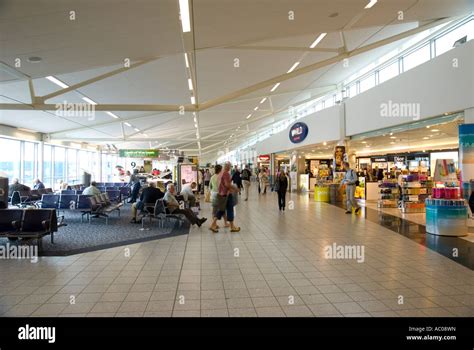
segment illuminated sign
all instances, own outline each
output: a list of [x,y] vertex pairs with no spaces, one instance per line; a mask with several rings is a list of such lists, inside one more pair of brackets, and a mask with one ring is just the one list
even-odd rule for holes
[[293,125],[290,129],[289,134],[290,141],[293,143],[299,143],[301,142],[307,137],[308,133],[308,127],[305,123],[299,122]]
[[261,162],[268,162],[270,159],[270,155],[261,155],[259,156],[258,157],[258,161]]
[[133,158],[158,158],[159,156],[159,151],[155,149],[147,149],[149,150],[141,149],[123,149],[119,150],[119,155],[120,157]]

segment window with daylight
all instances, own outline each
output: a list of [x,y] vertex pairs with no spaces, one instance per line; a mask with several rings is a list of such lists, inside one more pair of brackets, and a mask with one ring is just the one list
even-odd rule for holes
[[28,186],[31,186],[33,181],[37,175],[36,163],[37,159],[37,144],[30,142],[24,142],[22,162],[23,162],[22,182]]
[[52,147],[49,145],[44,145],[43,164],[43,177],[42,181],[46,187],[52,187],[53,183],[52,182]]
[[54,146],[53,151],[54,158],[53,159],[53,165],[54,163],[53,172],[53,187],[58,189],[60,181],[65,181],[66,156],[65,148]]
[[375,86],[375,73],[372,74],[360,81],[360,91],[361,93]]
[[77,150],[75,149],[67,149],[67,183],[70,184],[74,184],[78,182],[77,169]]
[[382,83],[398,75],[399,73],[399,65],[398,60],[383,68],[379,71],[379,83]]
[[403,57],[403,66],[404,72],[405,72],[421,64],[430,60],[430,49],[429,44],[427,44],[411,53],[406,56]]
[[467,35],[467,40],[470,40],[474,38],[474,20],[470,20],[470,21],[448,33],[435,40],[435,46],[436,56],[440,55],[452,49],[455,42]]
[[6,173],[8,177],[10,182],[11,182],[13,178],[20,178],[20,168],[21,145],[20,141],[12,140],[10,139],[0,138],[0,149],[2,153],[2,156],[0,160],[0,171]]

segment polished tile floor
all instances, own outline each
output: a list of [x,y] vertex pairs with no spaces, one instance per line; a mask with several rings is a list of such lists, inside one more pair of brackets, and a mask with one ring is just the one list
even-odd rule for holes
[[[343,209],[327,204],[316,203],[305,196],[292,195],[285,213],[278,212],[276,195],[272,193],[259,196],[254,192],[248,202],[241,201],[237,207],[237,222],[242,228],[241,232],[231,234],[226,228],[215,234],[206,228],[195,228],[187,235],[66,257],[42,257],[36,264],[26,260],[0,260],[0,313],[4,316],[209,316],[343,316],[474,316],[474,272],[407,238],[359,216],[344,214]],[[324,248],[334,243],[338,246],[364,246],[364,262],[353,259],[326,259]],[[209,207],[206,203],[202,211],[204,216],[209,216]]]

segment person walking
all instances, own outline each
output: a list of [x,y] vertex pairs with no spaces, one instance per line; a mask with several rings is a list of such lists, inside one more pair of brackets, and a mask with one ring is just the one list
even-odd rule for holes
[[216,198],[216,202],[217,212],[210,229],[214,232],[218,232],[216,227],[217,225],[217,220],[221,219],[227,213],[227,219],[230,225],[231,232],[240,232],[240,227],[235,226],[234,221],[234,206],[233,193],[238,191],[237,187],[232,185],[230,172],[231,170],[231,163],[226,161],[224,168],[222,172],[218,177],[218,192]]
[[284,212],[285,208],[286,198],[286,194],[288,187],[288,180],[286,175],[282,170],[279,174],[275,183],[275,190],[277,191],[278,197],[279,210]]
[[268,176],[265,168],[261,168],[263,169],[259,172],[259,193],[267,194],[266,193],[266,188],[268,184]]
[[249,191],[251,183],[250,181],[252,175],[248,165],[248,163],[242,171],[241,175],[242,183],[244,191],[245,199],[243,200],[247,201],[248,199]]
[[234,172],[232,176],[232,182],[237,186],[239,194],[240,194],[242,186],[242,183],[241,174],[239,170],[236,165]]
[[350,164],[348,162],[344,162],[344,168],[346,172],[344,177],[341,183],[341,186],[345,184],[346,186],[346,214],[352,214],[352,209],[354,206],[356,215],[360,211],[361,207],[357,203],[355,197],[355,191],[358,181],[356,172],[350,168]]

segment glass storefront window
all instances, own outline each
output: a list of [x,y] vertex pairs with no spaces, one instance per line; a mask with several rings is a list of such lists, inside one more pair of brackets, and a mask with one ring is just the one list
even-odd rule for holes
[[13,178],[20,178],[20,168],[21,145],[20,141],[12,140],[8,139],[0,138],[0,151],[2,155],[0,162],[0,171],[7,174],[10,182],[11,182]]
[[429,60],[430,60],[430,49],[429,45],[424,45],[424,46],[411,53],[403,58],[403,67],[404,71],[407,71]]

